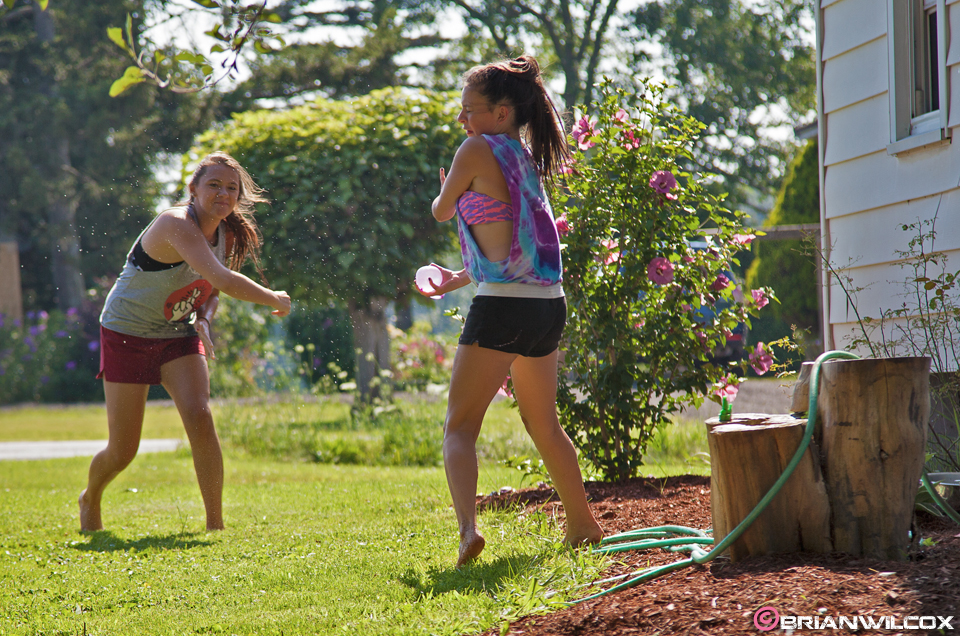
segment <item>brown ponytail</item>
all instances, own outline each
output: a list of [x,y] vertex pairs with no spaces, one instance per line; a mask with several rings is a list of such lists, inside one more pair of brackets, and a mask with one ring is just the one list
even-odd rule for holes
[[[256,184],[250,174],[230,155],[221,151],[210,153],[202,159],[191,177],[188,187],[196,187],[208,167],[212,165],[224,165],[236,171],[240,180],[238,203],[236,209],[224,221],[234,238],[232,251],[227,255],[227,267],[238,272],[249,255],[262,281],[266,282],[259,259],[259,249],[262,243],[262,237],[253,215],[256,203],[267,202],[263,189]],[[192,197],[177,203],[176,205],[192,205]]]
[[531,56],[525,55],[515,59],[493,63],[473,68],[464,75],[463,84],[476,90],[494,105],[506,102],[513,107],[517,124],[523,129],[537,170],[544,181],[553,182],[560,173],[570,157],[559,114],[543,85],[538,62]]

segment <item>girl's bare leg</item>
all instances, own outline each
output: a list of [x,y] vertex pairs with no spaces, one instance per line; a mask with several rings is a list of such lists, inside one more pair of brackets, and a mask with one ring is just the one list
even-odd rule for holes
[[476,446],[484,415],[490,403],[503,383],[515,355],[475,346],[460,345],[457,350],[454,361],[444,431],[443,451],[445,471],[459,525],[460,541],[457,568],[478,556],[485,546],[485,540],[476,527],[476,500],[478,473]]
[[187,355],[164,364],[161,368],[161,377],[163,385],[175,402],[191,446],[194,465],[206,513],[206,526],[208,530],[219,530],[224,528],[222,512],[222,495],[224,476],[222,453],[209,405],[209,376],[205,357],[201,355]]
[[104,382],[105,400],[107,413],[109,437],[107,447],[93,458],[88,473],[88,485],[78,499],[81,531],[94,531],[103,529],[101,517],[101,500],[104,489],[135,457],[139,446],[147,394],[150,385]]
[[567,524],[565,542],[575,546],[587,543],[597,543],[602,537],[602,531],[589,508],[575,449],[568,436],[559,424],[556,407],[558,351],[543,357],[516,357],[511,368],[512,380],[522,419],[542,458],[564,507]]

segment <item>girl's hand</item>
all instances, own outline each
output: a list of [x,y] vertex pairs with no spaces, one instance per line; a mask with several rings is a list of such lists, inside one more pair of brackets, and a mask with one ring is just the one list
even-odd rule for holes
[[451,292],[464,286],[471,281],[464,270],[457,272],[448,269],[434,263],[430,264],[435,267],[441,272],[442,278],[440,283],[434,286],[433,291],[427,292],[417,289],[421,294],[428,297],[442,295]]
[[212,360],[216,360],[215,352],[210,331],[210,326],[209,319],[198,316],[194,323],[194,327],[204,346],[205,353],[207,358]]
[[271,314],[281,317],[287,316],[291,310],[291,300],[286,291],[279,291],[275,293],[277,298],[275,303],[272,305],[275,309]]

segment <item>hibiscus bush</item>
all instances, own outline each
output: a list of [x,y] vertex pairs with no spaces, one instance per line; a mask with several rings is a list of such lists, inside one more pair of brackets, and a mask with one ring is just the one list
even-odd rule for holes
[[[703,126],[663,100],[664,86],[652,83],[638,93],[628,93],[607,81],[601,84],[591,118],[582,117],[572,131],[575,156],[554,199],[562,213],[557,220],[563,250],[565,287],[569,311],[563,346],[565,357],[557,400],[563,425],[587,459],[608,479],[624,479],[638,474],[647,444],[658,427],[667,425],[685,404],[700,405],[704,398],[733,400],[745,361],[724,366],[710,363],[711,356],[740,322],[748,322],[774,296],[768,288],[745,294],[724,274],[738,264],[737,255],[755,236],[743,227],[744,212],[725,209],[721,199],[706,190],[709,177],[691,171],[691,148]],[[767,371],[773,363],[771,347],[760,343],[752,350],[749,362],[759,374]]]

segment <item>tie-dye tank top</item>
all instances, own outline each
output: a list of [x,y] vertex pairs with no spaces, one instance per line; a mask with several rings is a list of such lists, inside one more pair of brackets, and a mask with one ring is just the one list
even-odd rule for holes
[[491,148],[503,172],[510,194],[513,211],[513,239],[509,258],[499,261],[490,261],[484,257],[461,214],[456,214],[464,266],[473,283],[519,283],[540,286],[558,285],[562,278],[559,238],[551,208],[529,153],[520,142],[505,135],[482,135]]

